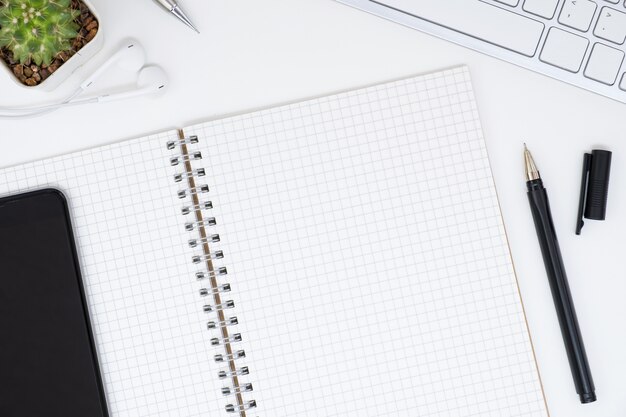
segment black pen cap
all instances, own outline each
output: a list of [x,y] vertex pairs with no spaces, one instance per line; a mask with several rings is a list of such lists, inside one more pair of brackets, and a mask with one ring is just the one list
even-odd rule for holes
[[591,154],[586,153],[584,159],[579,206],[578,219],[576,234],[580,234],[582,228],[584,224],[583,219],[583,214],[585,219],[598,220],[605,220],[606,216],[612,152],[604,150],[593,150]]

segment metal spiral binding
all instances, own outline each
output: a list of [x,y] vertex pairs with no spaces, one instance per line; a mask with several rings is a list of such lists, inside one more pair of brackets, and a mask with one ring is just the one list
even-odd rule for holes
[[200,245],[203,245],[207,243],[216,243],[220,241],[220,237],[219,234],[213,234],[213,235],[199,239],[191,239],[187,242],[191,248],[194,248]]
[[202,159],[202,155],[201,152],[195,152],[193,153],[170,158],[170,162],[172,166],[176,166],[180,164],[180,163],[187,162],[193,160],[198,160]]
[[186,182],[186,186],[178,191],[177,196],[181,199],[190,199],[190,202],[182,207],[181,214],[194,217],[183,225],[186,231],[198,234],[188,240],[190,248],[202,249],[202,253],[192,256],[192,264],[205,266],[195,274],[196,280],[208,282],[199,291],[200,297],[208,297],[209,301],[203,307],[204,312],[212,316],[207,323],[207,330],[220,332],[218,336],[210,339],[210,344],[222,352],[214,355],[214,362],[228,367],[219,371],[217,375],[219,379],[229,381],[229,385],[222,387],[222,395],[234,397],[234,402],[225,406],[227,413],[234,413],[242,417],[247,417],[247,411],[257,407],[256,400],[244,400],[244,395],[253,391],[253,384],[240,382],[241,378],[249,374],[248,366],[237,366],[236,361],[246,357],[244,349],[234,349],[234,345],[243,341],[242,334],[229,331],[240,322],[236,316],[226,317],[226,310],[234,308],[235,304],[233,300],[222,299],[223,295],[231,291],[231,285],[227,283],[219,283],[218,279],[227,275],[227,268],[215,266],[213,262],[225,258],[222,250],[212,250],[210,245],[221,241],[218,233],[209,233],[209,229],[218,225],[215,217],[205,216],[205,213],[213,208],[213,202],[209,200],[200,201],[201,194],[209,193],[209,186],[205,184],[196,184],[196,178],[205,177],[207,171],[203,168],[193,169],[192,162],[203,159],[200,151],[190,151],[188,147],[199,143],[198,136],[186,136],[179,130],[179,140],[167,141],[167,150],[180,149],[180,154],[170,158],[170,165],[183,167],[184,171],[176,174],[173,179],[176,183]]

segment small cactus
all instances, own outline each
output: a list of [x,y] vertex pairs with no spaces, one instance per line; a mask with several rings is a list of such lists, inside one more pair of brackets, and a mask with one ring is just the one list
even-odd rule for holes
[[80,27],[75,21],[80,12],[71,8],[71,0],[0,0],[0,48],[6,47],[13,53],[14,59],[22,64],[50,65],[56,55],[61,52],[72,49],[72,41],[77,37]]

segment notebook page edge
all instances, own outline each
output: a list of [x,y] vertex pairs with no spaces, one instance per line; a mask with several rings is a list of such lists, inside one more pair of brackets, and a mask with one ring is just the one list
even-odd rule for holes
[[[512,266],[520,304],[522,311],[535,364],[538,379],[541,389],[547,417],[551,416],[546,394],[545,388],[539,365],[534,342],[527,314],[523,296],[522,296],[518,273],[516,268],[509,237],[508,230],[504,221],[504,214],[502,210],[502,206],[500,200],[500,195],[495,181],[489,148],[485,146],[485,151],[492,179],[493,187],[498,205],[507,247],[511,265]],[[480,112],[478,112],[478,119],[482,129],[482,120],[480,116]],[[470,81],[473,86],[473,80],[470,75]],[[468,72],[471,76],[471,71],[468,66]],[[477,103],[477,107],[479,107],[478,101],[474,98]]]

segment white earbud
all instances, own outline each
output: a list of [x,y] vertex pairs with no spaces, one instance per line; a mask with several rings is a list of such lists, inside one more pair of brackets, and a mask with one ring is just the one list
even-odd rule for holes
[[98,102],[108,102],[152,95],[163,94],[167,88],[168,84],[168,78],[163,69],[157,66],[145,66],[139,73],[136,88],[125,92],[117,93],[98,97]]
[[[168,85],[168,78],[163,69],[157,66],[144,66],[146,61],[145,51],[139,42],[132,40],[128,40],[123,43],[123,46],[108,59],[90,76],[86,79],[76,91],[61,102],[53,104],[26,107],[10,108],[0,108],[0,118],[20,118],[38,116],[45,114],[63,107],[75,106],[85,104],[115,101],[160,94],[164,93]],[[138,72],[136,88],[123,92],[82,98],[76,98],[87,90],[104,74],[114,65],[132,72]]]
[[81,89],[86,90],[98,79],[114,65],[129,71],[138,71],[145,65],[146,59],[145,51],[141,44],[134,40],[128,40],[123,43],[123,46],[106,61],[90,76],[81,84]]

